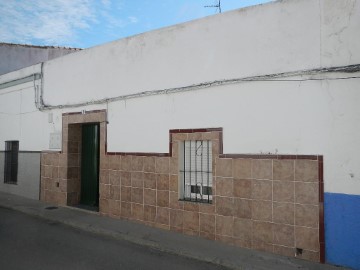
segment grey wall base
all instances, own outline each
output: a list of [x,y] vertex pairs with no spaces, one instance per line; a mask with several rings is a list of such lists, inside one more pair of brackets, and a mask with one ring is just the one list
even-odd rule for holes
[[8,184],[4,183],[4,171],[5,153],[0,151],[0,191],[25,197],[33,199],[39,199],[40,175],[40,153],[34,152],[19,152],[18,161],[18,175],[17,184]]

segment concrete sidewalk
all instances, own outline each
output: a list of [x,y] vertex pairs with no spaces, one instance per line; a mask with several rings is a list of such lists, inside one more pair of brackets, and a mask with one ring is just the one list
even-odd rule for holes
[[339,269],[347,269],[344,268],[310,262],[294,258],[290,258],[262,252],[234,247],[217,242],[150,227],[144,225],[123,220],[109,218],[100,216],[96,213],[68,207],[60,207],[51,210],[46,208],[52,205],[43,202],[1,192],[0,193],[0,207],[11,209],[30,215],[62,223],[75,228],[102,235],[119,239],[123,239],[137,244],[150,247],[155,249],[174,254],[217,264],[234,269],[252,269],[256,270],[265,269],[287,270],[296,269]]

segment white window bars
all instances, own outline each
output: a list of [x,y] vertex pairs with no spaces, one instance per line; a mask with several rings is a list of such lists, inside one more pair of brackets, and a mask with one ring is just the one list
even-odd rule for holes
[[182,199],[191,201],[211,203],[212,201],[212,182],[213,184],[212,175],[212,145],[211,141],[193,140],[195,141],[184,141],[182,145],[183,149],[182,164],[180,172],[181,181],[180,185],[181,189]]

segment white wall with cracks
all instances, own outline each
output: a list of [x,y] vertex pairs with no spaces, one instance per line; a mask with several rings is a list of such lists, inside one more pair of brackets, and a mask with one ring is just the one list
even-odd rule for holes
[[[127,152],[168,152],[168,129],[224,127],[224,153],[250,153],[315,154],[324,155],[325,173],[325,191],[350,194],[360,194],[360,145],[357,140],[360,136],[360,94],[359,90],[360,72],[304,73],[289,74],[299,71],[360,64],[360,0],[286,0],[238,10],[150,32],[81,51],[44,63],[42,68],[39,66],[0,76],[0,84],[29,74],[43,72],[43,79],[0,89],[0,141],[19,139],[21,150],[48,150],[50,133],[61,132],[62,124],[61,114],[65,112],[78,112],[83,110],[108,109],[108,151]],[[185,87],[209,82],[268,75],[286,72],[286,76],[225,84],[215,84],[205,88],[174,92],[161,90]],[[44,111],[38,111],[35,105],[34,82],[43,92]],[[149,91],[161,91],[155,95],[140,94]],[[104,100],[102,104],[93,104],[99,100]],[[128,98],[116,99],[127,94]],[[0,143],[0,151],[5,146]]]

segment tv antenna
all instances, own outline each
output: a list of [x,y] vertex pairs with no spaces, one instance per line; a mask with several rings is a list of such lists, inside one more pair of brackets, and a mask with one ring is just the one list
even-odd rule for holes
[[216,2],[218,3],[213,5],[207,5],[203,7],[210,8],[217,8],[215,9],[219,11],[219,13],[223,12],[221,10],[221,0],[217,0]]

